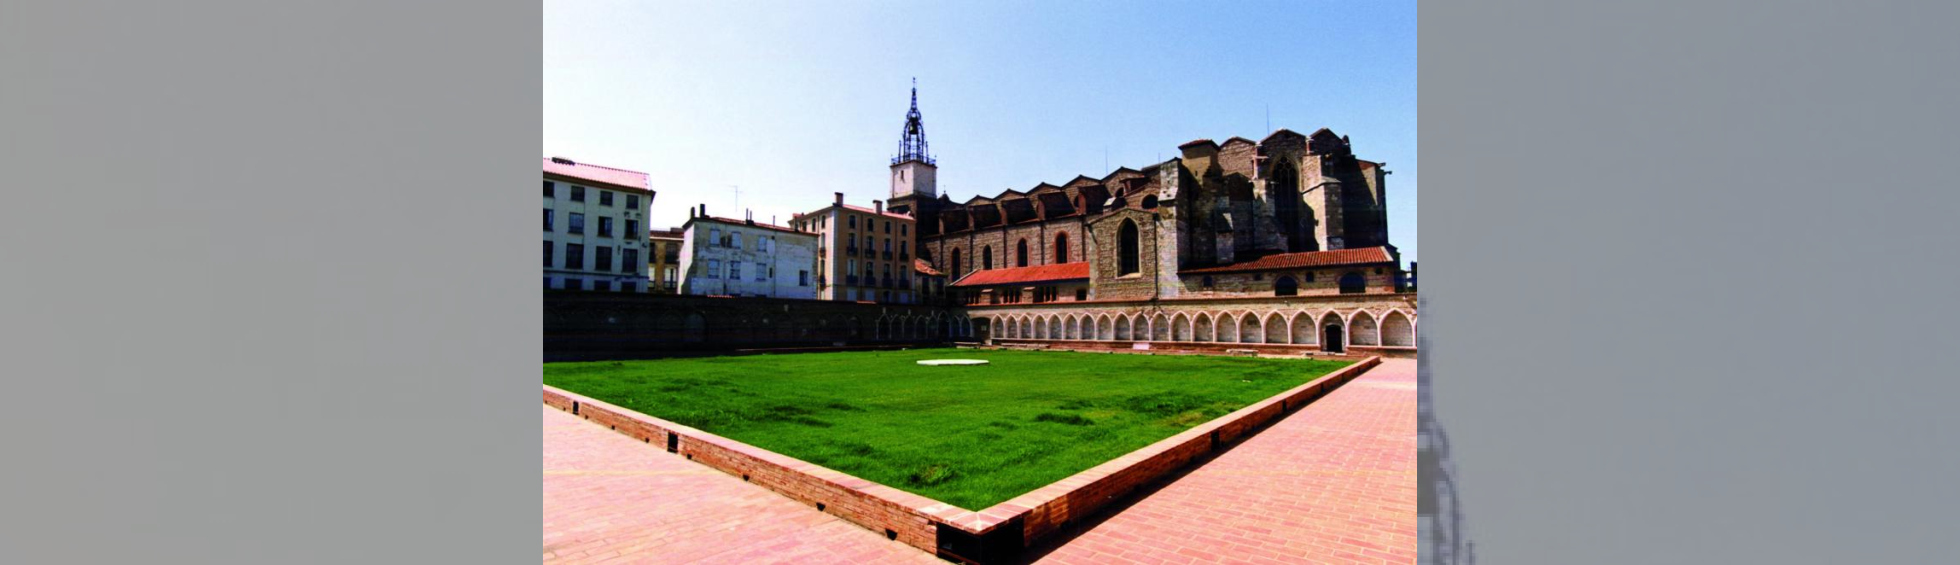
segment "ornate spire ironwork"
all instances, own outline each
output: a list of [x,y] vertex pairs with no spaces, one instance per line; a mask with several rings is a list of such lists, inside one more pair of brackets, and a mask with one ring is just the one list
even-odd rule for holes
[[911,106],[907,116],[899,153],[891,162],[895,165],[909,161],[919,161],[929,165],[936,165],[935,160],[929,153],[924,131],[921,114],[918,109],[917,98],[916,78],[913,78],[913,85],[911,93]]

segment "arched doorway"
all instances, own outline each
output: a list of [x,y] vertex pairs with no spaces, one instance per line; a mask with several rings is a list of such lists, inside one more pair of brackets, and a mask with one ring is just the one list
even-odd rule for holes
[[1338,325],[1333,324],[1329,324],[1324,327],[1323,331],[1322,350],[1333,353],[1344,353],[1345,349],[1344,347],[1345,341],[1342,328]]

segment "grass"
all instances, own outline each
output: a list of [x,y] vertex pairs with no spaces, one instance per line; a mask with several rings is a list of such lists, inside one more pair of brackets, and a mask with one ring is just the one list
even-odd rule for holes
[[[1226,357],[1118,355],[1089,353],[928,349],[922,350],[741,356],[616,362],[545,363],[543,383],[972,510],[982,509],[1061,479],[1346,366],[1347,362]],[[987,366],[926,367],[914,361],[946,358],[987,359]]]

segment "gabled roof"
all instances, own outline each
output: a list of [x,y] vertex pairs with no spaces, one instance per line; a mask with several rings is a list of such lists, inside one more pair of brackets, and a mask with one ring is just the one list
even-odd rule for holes
[[1208,144],[1215,147],[1219,144],[1210,139],[1198,139],[1179,145],[1178,148],[1182,149],[1194,146]]
[[609,185],[616,187],[650,192],[647,173],[577,162],[561,157],[546,157],[542,159],[543,173]]
[[1223,145],[1230,145],[1235,143],[1256,144],[1251,140],[1237,136],[1233,136],[1226,141]]
[[1273,138],[1283,136],[1299,137],[1304,138],[1305,136],[1285,128],[1281,128],[1271,133],[1265,138],[1261,140],[1261,143],[1272,140]]
[[1089,276],[1089,263],[1085,262],[1070,263],[986,270],[979,270],[965,276],[950,285],[957,287],[969,287],[1066,281],[1073,280],[1087,280]]
[[1239,272],[1350,265],[1362,265],[1394,262],[1395,260],[1386,247],[1361,248],[1291,253],[1265,256],[1254,260],[1227,265],[1194,269],[1182,269],[1181,274]]

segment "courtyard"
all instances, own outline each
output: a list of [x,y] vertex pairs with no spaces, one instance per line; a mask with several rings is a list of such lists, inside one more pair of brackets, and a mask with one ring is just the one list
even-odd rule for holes
[[[1120,355],[1062,352],[920,349],[897,351],[841,352],[544,364],[543,383],[967,509],[982,509],[1061,479],[1347,366],[1345,361],[1227,357]],[[986,360],[983,366],[928,367],[917,361],[950,358]]]

